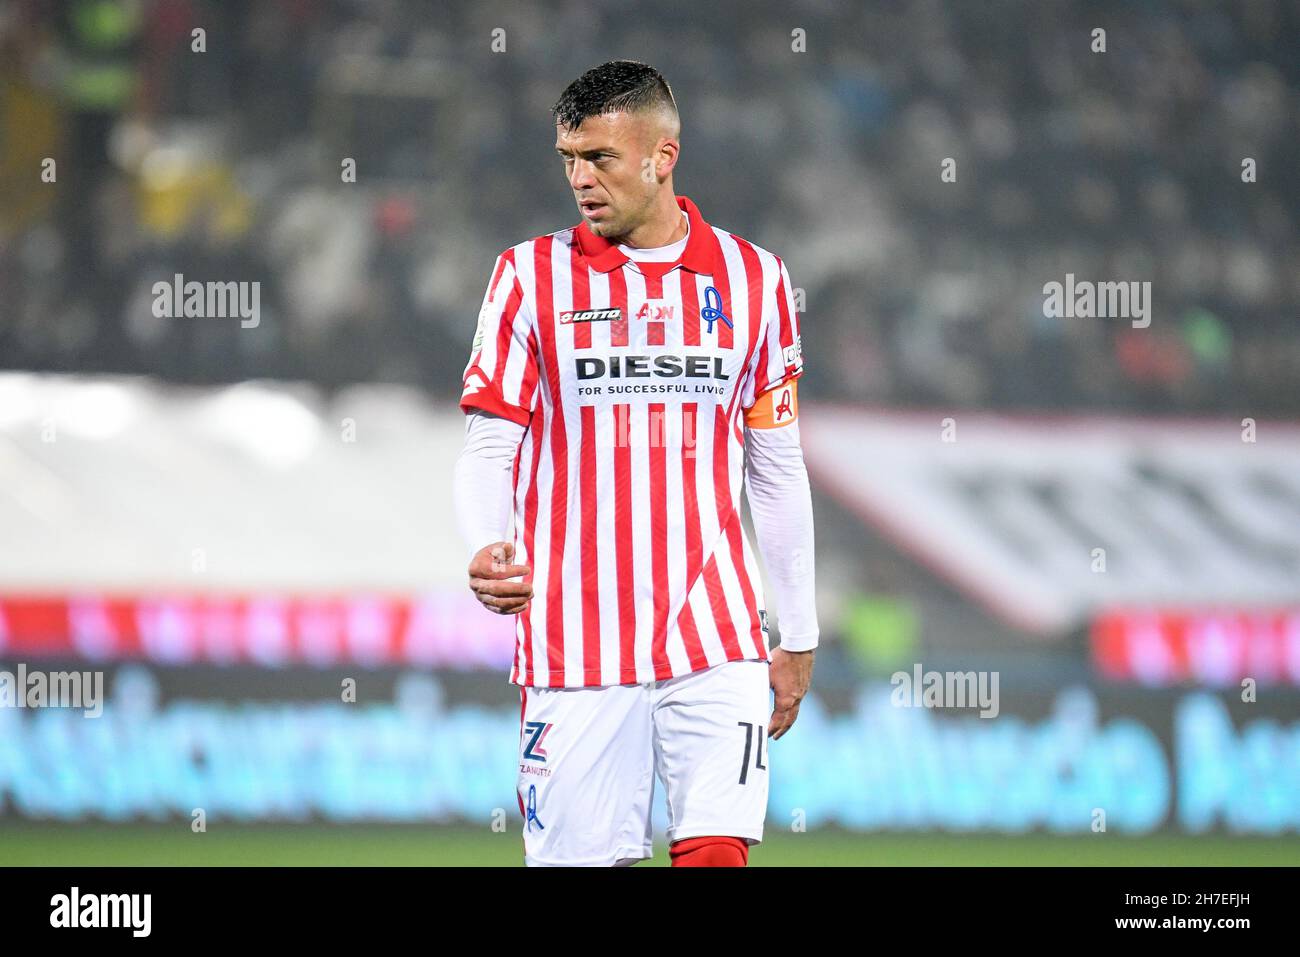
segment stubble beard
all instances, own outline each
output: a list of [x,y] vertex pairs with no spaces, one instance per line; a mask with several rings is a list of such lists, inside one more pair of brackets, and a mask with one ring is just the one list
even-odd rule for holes
[[593,234],[602,238],[612,241],[624,241],[634,230],[648,219],[648,214],[653,204],[654,196],[647,196],[639,207],[635,211],[621,214],[614,219],[608,219],[600,223],[588,222],[588,227]]

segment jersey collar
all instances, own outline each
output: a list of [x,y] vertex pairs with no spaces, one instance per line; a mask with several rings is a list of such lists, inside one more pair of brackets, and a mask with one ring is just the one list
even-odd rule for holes
[[[716,240],[709,225],[703,218],[697,207],[687,196],[677,196],[676,201],[679,208],[686,212],[690,222],[690,234],[682,256],[675,263],[663,264],[668,272],[678,264],[698,274],[712,275],[714,271]],[[630,261],[618,248],[617,244],[592,233],[586,223],[582,221],[576,228],[576,235],[581,251],[589,266],[599,272],[609,272]]]

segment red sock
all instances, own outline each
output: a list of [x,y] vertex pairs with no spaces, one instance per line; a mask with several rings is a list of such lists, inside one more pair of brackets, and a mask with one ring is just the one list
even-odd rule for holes
[[747,865],[748,846],[744,840],[735,837],[717,836],[704,836],[680,840],[671,845],[669,852],[672,866],[713,867],[742,867]]

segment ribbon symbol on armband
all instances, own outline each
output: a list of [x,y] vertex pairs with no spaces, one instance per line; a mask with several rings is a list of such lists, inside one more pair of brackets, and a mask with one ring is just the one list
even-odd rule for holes
[[537,792],[535,784],[530,784],[528,792],[526,808],[526,827],[530,832],[533,822],[537,824],[538,828],[544,830],[544,826],[537,815]]
[[788,389],[782,391],[780,401],[776,408],[775,413],[776,420],[780,421],[784,416],[792,414],[791,399],[791,394]]
[[735,328],[732,320],[722,310],[723,301],[720,293],[714,286],[708,286],[705,291],[705,303],[700,310],[700,318],[708,323],[707,333],[714,333],[714,323],[719,319],[723,320],[729,328]]

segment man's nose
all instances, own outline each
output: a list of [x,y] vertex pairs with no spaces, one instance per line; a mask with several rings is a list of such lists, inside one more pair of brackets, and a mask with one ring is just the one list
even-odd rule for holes
[[594,172],[594,163],[579,158],[574,161],[570,174],[570,186],[576,191],[583,189],[589,189],[595,185]]

